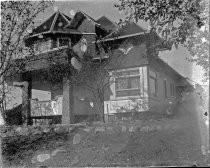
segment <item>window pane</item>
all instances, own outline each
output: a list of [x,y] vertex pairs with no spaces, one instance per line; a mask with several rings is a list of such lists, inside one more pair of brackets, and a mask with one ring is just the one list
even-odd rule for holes
[[54,38],[51,42],[51,49],[56,48],[57,48],[57,40],[55,39]]
[[175,89],[175,85],[173,83],[173,96],[177,96],[174,94],[176,93]]
[[139,76],[135,77],[131,77],[130,80],[130,85],[131,83],[130,88],[140,88],[140,80]]
[[167,98],[167,84],[165,79],[164,81],[164,90],[165,98]]
[[151,70],[150,69],[149,74],[150,76],[154,78],[157,78],[157,76],[156,72],[155,72]]
[[138,89],[133,89],[135,90],[130,90],[118,91],[116,92],[116,96],[119,97],[133,96],[140,95],[140,90]]
[[49,49],[49,41],[43,41],[36,43],[36,49],[35,47],[36,52],[40,53],[43,52],[50,50]]
[[150,83],[150,91],[152,95],[156,95],[156,80],[154,78],[150,78],[149,85]]
[[69,39],[59,39],[59,47],[66,46],[68,46],[69,42]]
[[128,89],[128,78],[120,78],[116,79],[116,88],[117,90]]

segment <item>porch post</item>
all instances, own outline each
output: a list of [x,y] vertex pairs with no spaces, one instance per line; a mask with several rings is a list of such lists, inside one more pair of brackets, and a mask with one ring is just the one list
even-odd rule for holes
[[32,93],[32,83],[31,74],[26,73],[28,74],[23,74],[22,77],[23,82],[21,83],[22,91],[22,115],[24,124],[31,125],[32,125],[31,114],[31,110],[30,101]]
[[63,94],[62,111],[62,124],[73,124],[74,122],[74,103],[73,88],[73,84],[70,82],[71,78],[69,77],[64,77],[63,80]]
[[3,168],[3,163],[2,150],[2,137],[0,135],[0,168]]

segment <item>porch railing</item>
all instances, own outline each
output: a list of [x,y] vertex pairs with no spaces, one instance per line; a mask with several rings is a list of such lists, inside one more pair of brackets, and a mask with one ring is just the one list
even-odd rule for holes
[[33,124],[35,125],[38,124],[48,124],[52,123],[56,124],[61,123],[62,109],[62,99],[53,100],[45,101],[40,101],[37,99],[32,99],[31,102],[31,119],[33,120]]

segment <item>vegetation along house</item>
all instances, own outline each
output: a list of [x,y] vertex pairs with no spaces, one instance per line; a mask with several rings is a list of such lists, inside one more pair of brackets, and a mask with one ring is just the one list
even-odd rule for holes
[[[77,12],[72,19],[58,10],[43,23],[32,31],[32,32],[25,40],[25,45],[33,51],[20,61],[15,60],[14,65],[22,61],[23,65],[21,69],[16,76],[8,78],[8,82],[15,86],[22,87],[22,114],[25,118],[28,124],[35,124],[45,119],[50,120],[55,123],[61,123],[65,124],[74,123],[89,118],[95,119],[100,116],[104,116],[125,115],[156,112],[164,114],[169,102],[176,104],[177,98],[181,96],[181,92],[191,85],[186,79],[161,59],[157,56],[160,50],[168,50],[171,46],[161,40],[155,32],[145,30],[134,23],[129,23],[120,27],[105,16],[95,20],[82,11]],[[40,95],[36,93],[42,91]]]

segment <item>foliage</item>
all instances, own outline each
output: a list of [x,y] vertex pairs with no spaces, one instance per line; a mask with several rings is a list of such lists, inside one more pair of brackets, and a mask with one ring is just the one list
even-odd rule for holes
[[[208,11],[209,5],[208,0],[153,0],[119,0],[119,4],[115,4],[115,7],[120,11],[125,11],[126,17],[125,21],[132,20],[138,21],[139,20],[143,20],[150,23],[151,29],[157,32],[158,35],[164,39],[172,43],[177,47],[182,44],[189,50],[193,57],[190,61],[195,61],[198,65],[202,66],[205,71],[205,75],[207,78],[209,69],[208,54],[209,37],[208,18],[209,14]],[[206,30],[202,31],[203,27]],[[205,42],[203,40],[205,37]]]
[[[104,120],[104,96],[105,92],[110,86],[114,81],[111,79],[113,79],[111,74],[110,76],[110,67],[115,67],[120,64],[121,59],[119,58],[123,55],[121,54],[117,55],[116,53],[114,58],[111,50],[107,50],[106,53],[110,57],[106,58],[104,57],[105,53],[104,54],[103,47],[99,44],[98,43],[98,47],[100,51],[99,53],[93,56],[92,56],[87,52],[85,53],[84,58],[85,59],[80,60],[82,63],[82,67],[80,71],[75,70],[71,64],[62,64],[58,62],[54,62],[50,64],[49,70],[47,70],[47,72],[43,74],[43,79],[48,81],[54,85],[59,85],[63,79],[63,77],[70,77],[70,81],[74,86],[78,86],[83,88],[87,90],[91,93],[91,98],[93,98],[95,104],[97,109],[101,115],[102,120]],[[71,59],[73,52],[70,48],[67,52],[67,53]],[[93,59],[94,56],[97,59]]]
[[[25,48],[24,45],[23,40],[25,36],[30,33],[29,30],[32,29],[35,22],[35,18],[48,7],[53,3],[51,1],[47,1],[41,0],[43,1],[5,1],[1,2],[1,39],[0,52],[1,50],[0,57],[0,78],[1,92],[3,92],[0,97],[1,108],[5,102],[5,90],[3,89],[5,85],[5,76],[12,77],[22,69],[24,64],[21,58],[32,50],[29,48]],[[19,58],[19,61],[15,61],[13,60]]]
[[[188,37],[185,44],[185,47],[187,47],[193,57],[188,59],[190,60],[189,61],[195,62],[197,65],[201,66],[204,70],[204,81],[207,81],[209,78],[209,19],[207,19],[203,21],[205,24],[200,29],[194,26],[195,27],[191,27],[191,31],[194,33],[189,36]],[[209,17],[209,1],[206,0],[202,2],[205,6],[205,7],[201,15],[204,17],[210,18]]]

